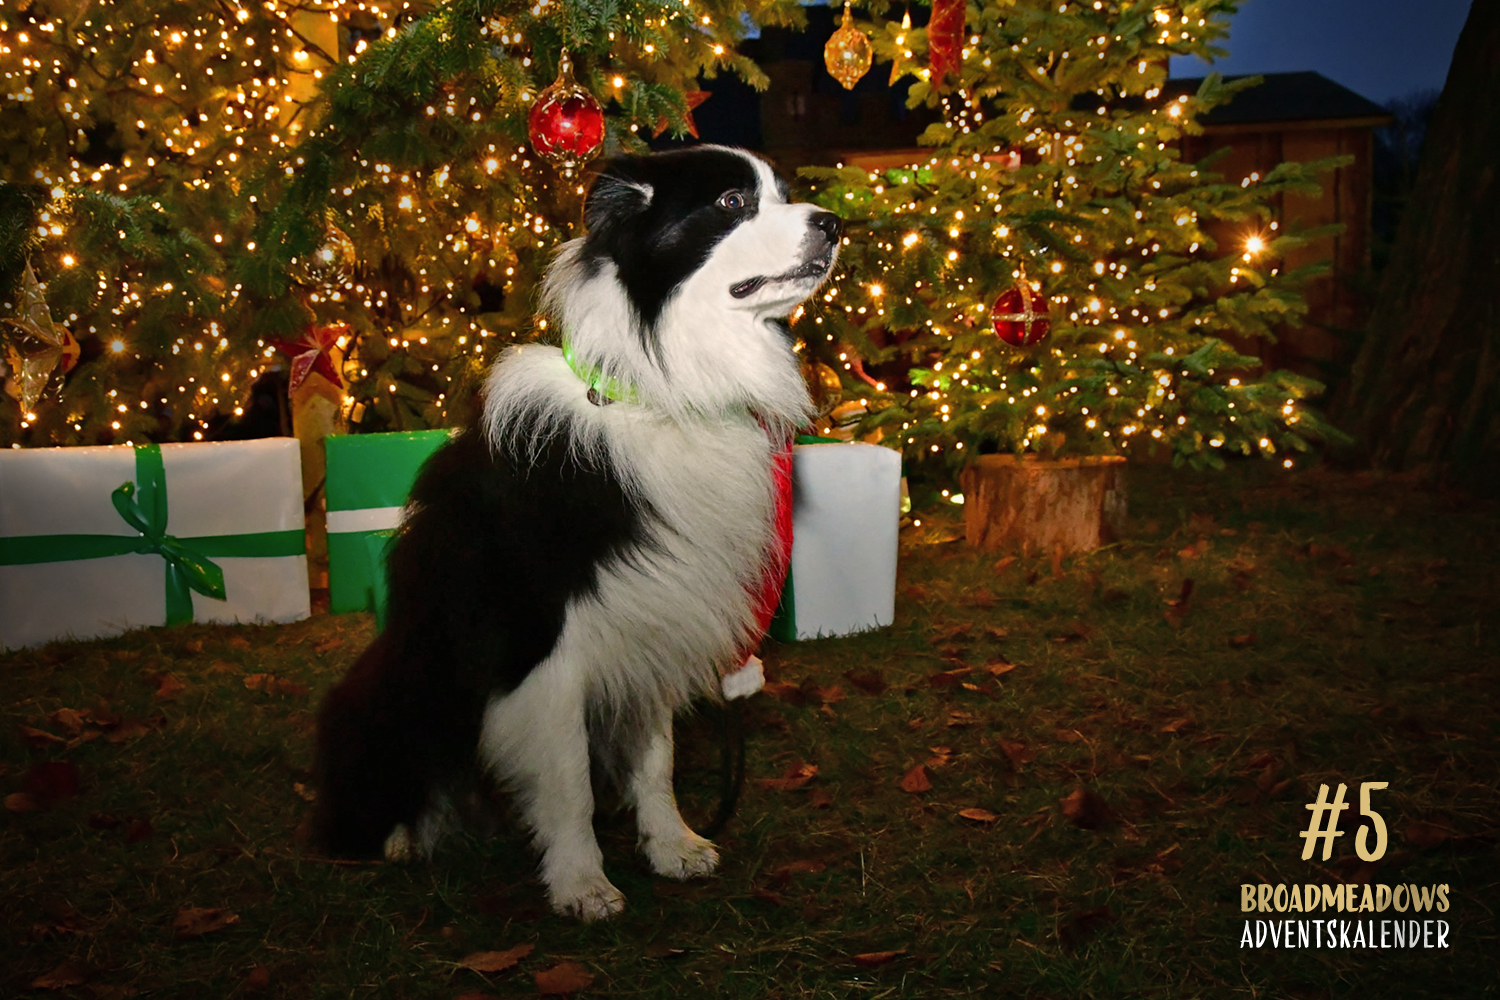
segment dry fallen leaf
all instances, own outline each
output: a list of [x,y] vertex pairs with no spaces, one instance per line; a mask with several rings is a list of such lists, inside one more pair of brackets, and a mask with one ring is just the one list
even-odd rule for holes
[[322,654],[335,650],[343,646],[344,642],[343,638],[333,637],[319,643],[314,646],[314,652]]
[[1194,589],[1194,579],[1186,578],[1182,583],[1178,598],[1167,601],[1168,609],[1164,614],[1165,620],[1173,627],[1180,627],[1189,610],[1191,597]]
[[1081,787],[1060,800],[1063,814],[1074,825],[1084,829],[1095,830],[1107,824],[1110,818],[1110,810],[1102,798],[1092,790]]
[[980,587],[969,592],[964,599],[964,603],[970,606],[982,609],[992,608],[996,602],[996,597],[986,588]]
[[1008,673],[1016,669],[1016,664],[1002,659],[994,663],[987,665],[983,669],[991,675],[998,677]]
[[1053,637],[1053,641],[1061,643],[1088,640],[1094,631],[1080,620],[1075,620],[1064,633]]
[[851,671],[842,675],[856,687],[868,694],[877,695],[883,693],[886,688],[886,684],[881,673],[877,671],[856,673]]
[[930,675],[927,679],[928,685],[937,688],[955,687],[965,677],[972,673],[972,668],[963,666]]
[[980,808],[975,807],[961,810],[958,815],[963,818],[982,824],[989,824],[998,821],[998,816],[990,811]]
[[817,874],[827,870],[826,862],[813,859],[801,859],[775,866],[771,871],[771,875],[778,881],[783,882],[798,874]]
[[588,988],[595,978],[580,965],[574,962],[564,961],[550,969],[534,973],[537,992],[542,995],[558,995],[575,993]]
[[1194,724],[1192,719],[1186,718],[1176,718],[1171,720],[1162,726],[1159,732],[1164,733],[1177,733],[1192,728]]
[[863,953],[855,955],[852,960],[857,964],[864,967],[878,967],[889,963],[906,952],[904,948],[898,950]]
[[1255,645],[1256,641],[1256,636],[1254,632],[1231,635],[1229,638],[1228,643],[1231,648],[1244,648]]
[[16,813],[23,813],[36,811],[41,808],[40,804],[32,795],[22,792],[18,792],[7,795],[4,800],[4,806],[8,811]]
[[174,700],[186,687],[185,683],[174,674],[168,672],[159,675],[155,678],[157,685],[156,698],[160,700]]
[[534,945],[527,943],[502,951],[486,951],[473,953],[460,960],[459,966],[477,972],[489,974],[497,973],[513,967],[534,951]]
[[838,703],[844,700],[847,696],[841,686],[820,686],[807,682],[801,688],[809,698],[825,705]]
[[805,701],[805,695],[799,686],[785,681],[767,681],[762,690],[768,695],[793,704],[799,704]]
[[1037,754],[1037,749],[1018,741],[1000,740],[999,747],[1012,764],[1018,767],[1032,762]]
[[260,691],[270,695],[306,695],[310,689],[305,685],[279,677],[273,674],[257,674],[247,675],[244,679],[244,685],[248,690]]
[[24,725],[19,725],[18,728],[24,740],[33,747],[39,747],[64,742],[63,738],[48,732]]
[[232,647],[244,650],[250,648],[250,644],[249,640],[241,636],[237,636],[229,639],[228,644]]
[[928,791],[933,787],[931,783],[929,773],[924,765],[919,764],[910,769],[899,782],[900,789],[908,793],[916,794]]
[[85,984],[90,978],[87,969],[79,963],[69,959],[53,970],[33,980],[30,985],[32,989],[58,990]]
[[759,779],[757,783],[762,787],[772,790],[785,791],[794,790],[802,787],[809,783],[818,772],[817,766],[805,763],[794,763],[787,768],[781,778]]
[[946,746],[935,746],[929,748],[933,755],[924,764],[929,767],[939,767],[944,766],[951,762],[953,751],[952,747]]
[[91,721],[88,710],[81,711],[65,708],[52,712],[48,720],[74,735],[79,734],[85,725]]
[[179,939],[188,939],[200,937],[238,923],[241,917],[225,908],[202,908],[186,907],[179,910],[173,922],[174,935]]

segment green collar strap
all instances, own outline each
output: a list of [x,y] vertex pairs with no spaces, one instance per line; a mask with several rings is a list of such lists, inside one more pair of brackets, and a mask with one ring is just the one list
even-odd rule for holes
[[573,373],[586,385],[589,400],[597,405],[607,405],[616,401],[631,402],[638,402],[634,387],[607,375],[600,369],[582,364],[575,356],[571,342],[565,338],[562,345],[563,356]]

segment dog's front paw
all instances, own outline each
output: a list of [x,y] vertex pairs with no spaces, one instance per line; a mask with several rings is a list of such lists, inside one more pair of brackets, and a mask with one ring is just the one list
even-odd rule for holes
[[385,841],[383,847],[383,855],[387,862],[402,864],[412,862],[420,857],[419,845],[411,830],[404,824],[397,824]]
[[684,836],[672,838],[648,838],[642,844],[642,850],[646,855],[654,872],[665,877],[681,880],[707,875],[715,870],[719,861],[719,855],[712,842],[690,831],[685,831]]
[[564,880],[562,884],[549,886],[549,900],[556,913],[590,922],[609,918],[623,911],[625,904],[624,895],[600,873],[582,878]]

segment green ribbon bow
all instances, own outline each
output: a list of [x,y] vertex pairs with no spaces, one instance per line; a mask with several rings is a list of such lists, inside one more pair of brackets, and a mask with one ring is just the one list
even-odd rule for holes
[[111,492],[111,502],[124,521],[141,534],[136,538],[111,535],[49,535],[0,538],[0,566],[83,560],[133,553],[157,554],[167,560],[165,587],[166,621],[170,626],[193,620],[191,590],[219,600],[226,600],[224,574],[212,558],[291,556],[305,554],[305,532],[299,529],[257,533],[179,538],[167,533],[168,505],[163,461],[159,444],[135,445],[136,481],[125,483]]

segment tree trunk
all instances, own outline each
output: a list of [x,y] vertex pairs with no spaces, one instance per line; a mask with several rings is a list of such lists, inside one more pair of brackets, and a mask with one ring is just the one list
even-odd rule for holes
[[1125,513],[1125,458],[1111,457],[1054,460],[1018,459],[1012,455],[982,455],[962,472],[967,542],[984,549],[1011,549],[1026,554],[1058,550],[1067,553],[1090,551],[1120,537]]
[[1476,485],[1500,479],[1500,248],[1500,183],[1495,175],[1500,159],[1500,18],[1500,3],[1474,2],[1455,51],[1448,78],[1427,133],[1415,188],[1406,208],[1339,419],[1352,430],[1375,465],[1394,470],[1406,469]]

